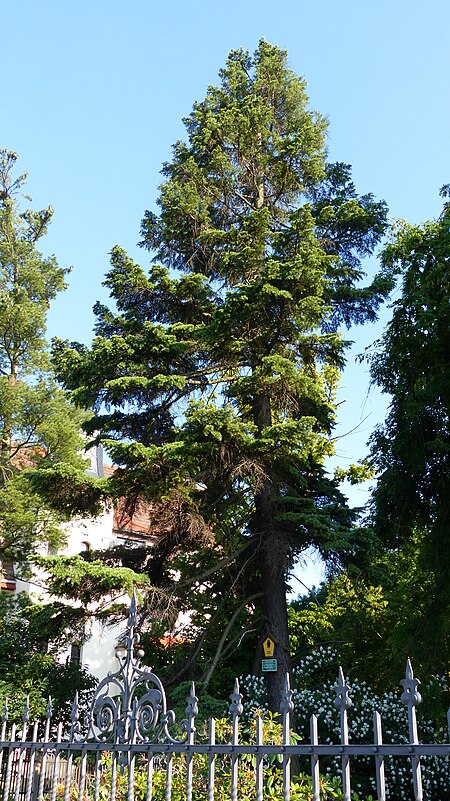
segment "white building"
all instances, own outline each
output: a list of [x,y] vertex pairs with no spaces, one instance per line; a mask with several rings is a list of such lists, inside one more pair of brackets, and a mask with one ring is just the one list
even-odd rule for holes
[[[150,521],[148,515],[141,513],[126,519],[111,507],[96,518],[75,518],[64,527],[67,536],[66,545],[61,553],[70,556],[79,554],[87,550],[105,550],[118,544],[151,542],[155,540],[155,535],[149,534]],[[81,644],[76,642],[62,654],[62,660],[71,659],[80,663],[98,678],[102,678],[107,672],[116,670],[115,646],[121,633],[125,628],[125,622],[120,629],[116,626],[106,626],[97,621],[91,621],[86,642]],[[20,592],[26,591],[35,601],[45,601],[50,597],[45,588],[45,571],[40,571],[29,581],[22,580],[15,574],[13,564],[4,562],[0,579],[0,587],[1,591]],[[88,474],[98,477],[110,474],[114,471],[110,466],[103,464],[103,455],[101,447],[91,448],[87,454],[90,464]]]

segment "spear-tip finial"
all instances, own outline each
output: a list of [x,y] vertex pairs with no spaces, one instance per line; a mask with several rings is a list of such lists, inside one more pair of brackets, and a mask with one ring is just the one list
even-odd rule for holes
[[285,677],[284,690],[280,706],[280,711],[284,714],[288,714],[294,711],[294,704],[292,699],[293,693],[290,687],[290,679],[289,674],[287,671]]
[[53,712],[53,708],[52,699],[50,695],[48,698],[46,709],[46,718],[49,719],[52,717]]
[[349,695],[349,688],[346,683],[343,671],[341,666],[339,666],[338,673],[338,682],[334,689],[336,693],[335,705],[342,712],[349,709],[352,705],[351,699]]
[[237,678],[235,680],[233,692],[230,696],[230,702],[229,709],[230,713],[234,716],[238,716],[242,715],[243,710],[242,701],[242,696],[239,689],[239,682]]
[[421,695],[417,689],[420,684],[420,680],[414,677],[412,665],[410,658],[408,657],[406,664],[405,674],[405,678],[401,680],[400,684],[403,686],[403,692],[401,696],[401,700],[406,706],[411,707],[415,706],[421,703],[422,699]]
[[187,718],[193,718],[197,716],[198,712],[198,699],[195,694],[195,685],[194,681],[192,681],[189,694],[187,700],[186,711],[185,713]]

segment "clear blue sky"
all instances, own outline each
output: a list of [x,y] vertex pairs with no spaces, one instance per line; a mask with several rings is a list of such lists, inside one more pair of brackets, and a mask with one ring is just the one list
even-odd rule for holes
[[[203,98],[207,84],[214,83],[230,49],[241,47],[253,51],[262,37],[288,50],[290,67],[308,81],[311,105],[329,118],[329,158],[352,163],[358,191],[370,191],[387,201],[392,215],[416,223],[440,214],[439,186],[449,181],[450,79],[450,3],[446,0],[324,0],[315,4],[301,0],[229,0],[222,2],[129,0],[128,4],[114,0],[79,0],[74,4],[58,0],[20,0],[2,4],[0,20],[2,32],[1,146],[19,152],[21,168],[30,174],[29,189],[35,206],[54,205],[54,220],[44,248],[55,253],[61,265],[73,267],[68,291],[54,302],[49,316],[49,334],[89,342],[92,330],[94,300],[106,298],[101,285],[112,246],[117,242],[145,266],[148,255],[136,247],[143,210],[154,207],[161,163],[170,157],[170,145],[183,134],[182,117],[188,114],[194,101]],[[383,414],[383,406],[375,392],[368,395],[368,377],[364,368],[354,366],[354,355],[377,337],[380,329],[366,328],[350,332],[356,342],[343,378],[340,434],[355,427],[368,415],[355,433],[338,441],[343,464],[363,456],[367,435]],[[365,500],[364,490],[357,490],[352,501]]]

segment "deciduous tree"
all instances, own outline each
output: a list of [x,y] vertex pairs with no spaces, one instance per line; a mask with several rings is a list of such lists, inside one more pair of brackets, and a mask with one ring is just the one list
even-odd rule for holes
[[27,175],[15,175],[17,153],[0,149],[0,556],[25,565],[39,544],[55,542],[62,536],[59,527],[61,515],[52,510],[32,488],[28,476],[31,469],[45,471],[58,463],[79,476],[84,472],[84,462],[80,455],[82,448],[80,426],[83,416],[68,401],[66,393],[59,388],[51,373],[47,346],[45,338],[47,312],[51,301],[65,286],[65,270],[57,265],[55,257],[45,257],[38,249],[38,242],[45,235],[53,213],[51,207],[37,212],[27,208],[30,198],[21,194]]
[[[401,291],[393,306],[392,318],[374,351],[371,368],[373,380],[392,397],[385,423],[372,436],[372,460],[380,475],[373,497],[373,521],[380,535],[391,549],[402,549],[407,545],[415,554],[411,569],[422,577],[419,588],[423,591],[419,609],[410,609],[410,634],[427,647],[441,665],[448,663],[450,623],[447,611],[450,598],[450,293],[449,288],[450,216],[447,203],[439,220],[420,225],[399,224],[391,242],[384,250],[383,263],[401,273]],[[441,193],[447,197],[448,186]]]

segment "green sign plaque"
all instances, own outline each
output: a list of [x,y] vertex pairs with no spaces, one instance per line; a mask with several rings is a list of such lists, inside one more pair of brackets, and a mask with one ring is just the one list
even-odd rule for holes
[[265,658],[267,659],[262,659],[262,671],[265,672],[276,672],[277,670],[277,659],[273,658]]

